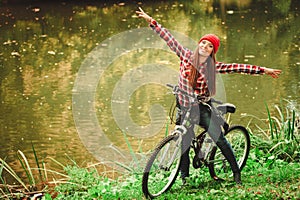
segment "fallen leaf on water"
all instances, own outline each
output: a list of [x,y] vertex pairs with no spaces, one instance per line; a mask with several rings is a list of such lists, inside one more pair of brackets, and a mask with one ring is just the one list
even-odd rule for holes
[[54,55],[57,54],[53,51],[48,51],[48,54]]
[[11,52],[12,57],[13,56],[17,56],[20,57],[20,54],[19,53],[14,51],[15,52]]

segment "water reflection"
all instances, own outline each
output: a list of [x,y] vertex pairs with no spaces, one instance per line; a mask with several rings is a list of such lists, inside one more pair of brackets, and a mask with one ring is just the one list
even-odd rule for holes
[[[31,143],[42,158],[53,157],[63,162],[68,162],[65,153],[80,163],[96,161],[85,148],[78,136],[72,113],[72,91],[78,71],[85,57],[102,41],[125,31],[146,26],[145,22],[135,17],[136,6],[141,6],[166,27],[181,33],[196,41],[205,33],[213,32],[219,35],[222,43],[217,59],[226,62],[250,63],[269,67],[282,69],[283,73],[279,80],[274,80],[268,77],[255,77],[236,75],[222,75],[228,101],[237,105],[239,112],[232,117],[233,122],[240,123],[240,115],[245,112],[261,118],[267,118],[263,103],[276,104],[284,97],[299,103],[300,70],[299,51],[299,0],[258,2],[252,0],[242,1],[193,1],[143,1],[143,3],[101,3],[77,4],[54,2],[30,4],[3,4],[0,8],[1,13],[0,20],[0,70],[0,110],[2,114],[0,118],[1,144],[0,156],[10,162],[16,164],[16,151],[20,149],[32,159]],[[99,82],[96,93],[95,107],[100,126],[113,144],[122,149],[128,148],[122,132],[113,118],[111,96],[116,83],[131,69],[155,61],[177,71],[177,58],[171,53],[144,49],[126,55],[115,60],[104,73]],[[153,84],[142,87],[132,95],[129,108],[132,119],[140,125],[149,125],[149,107],[156,103],[162,105],[167,113],[173,98],[164,87]],[[164,129],[160,134],[148,140],[138,140],[134,137],[128,138],[136,151],[142,144],[144,150],[151,149],[158,138],[163,137]]]

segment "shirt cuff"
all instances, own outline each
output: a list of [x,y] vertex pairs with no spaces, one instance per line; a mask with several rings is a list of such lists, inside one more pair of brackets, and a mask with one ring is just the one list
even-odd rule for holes
[[157,25],[157,23],[155,19],[152,19],[150,25],[149,23],[150,27],[156,27]]

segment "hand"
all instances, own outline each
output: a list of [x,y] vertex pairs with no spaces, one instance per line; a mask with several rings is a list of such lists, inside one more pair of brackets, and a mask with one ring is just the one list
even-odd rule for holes
[[141,7],[139,7],[139,11],[136,11],[136,13],[137,13],[139,18],[143,18],[149,23],[151,23],[152,19],[152,18],[143,11]]
[[278,78],[281,73],[281,70],[275,69],[265,68],[265,74],[272,76],[274,78]]

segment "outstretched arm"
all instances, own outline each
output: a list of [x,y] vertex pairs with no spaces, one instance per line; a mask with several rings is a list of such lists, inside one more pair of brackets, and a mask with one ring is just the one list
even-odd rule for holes
[[217,62],[216,65],[217,71],[220,73],[244,73],[254,75],[262,74],[266,74],[271,76],[274,78],[278,78],[281,72],[281,70],[268,68],[254,65],[246,64],[240,64],[234,63],[226,64],[221,62]]

